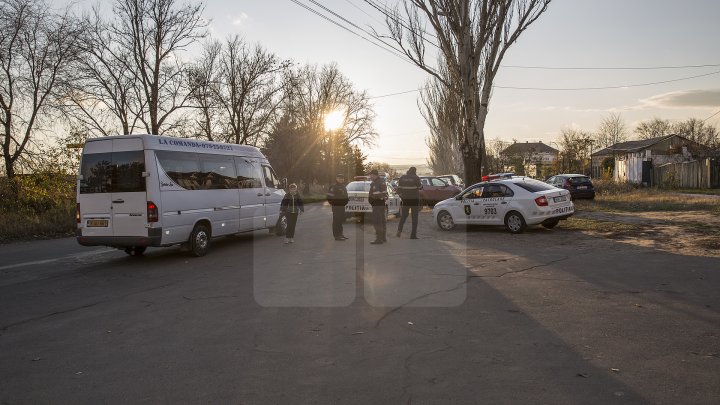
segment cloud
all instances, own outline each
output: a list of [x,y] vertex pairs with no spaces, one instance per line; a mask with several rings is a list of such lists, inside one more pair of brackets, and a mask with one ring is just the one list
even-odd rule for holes
[[709,89],[707,90],[688,90],[671,92],[657,95],[641,100],[641,103],[649,107],[674,108],[714,108],[720,106],[720,89]]
[[237,26],[242,26],[246,24],[250,18],[245,12],[241,12],[239,15],[232,17],[228,17],[232,20],[232,25]]

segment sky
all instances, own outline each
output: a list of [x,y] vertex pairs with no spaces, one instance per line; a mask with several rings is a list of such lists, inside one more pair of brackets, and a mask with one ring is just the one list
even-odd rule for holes
[[[548,9],[509,50],[496,79],[485,131],[486,138],[549,143],[556,141],[561,130],[567,127],[592,131],[611,113],[619,113],[630,130],[642,121],[656,117],[676,121],[695,117],[720,127],[720,114],[709,117],[720,110],[720,26],[720,2],[711,0],[553,0]],[[282,58],[292,59],[298,63],[325,64],[334,62],[358,89],[368,91],[377,114],[375,125],[379,136],[374,147],[363,149],[370,160],[399,164],[424,164],[428,153],[425,143],[428,130],[418,108],[419,89],[429,78],[428,74],[411,64],[316,15],[290,0],[206,0],[205,16],[210,20],[210,34],[220,39],[237,34],[252,43],[259,43]],[[382,16],[363,0],[314,0],[360,27],[387,31]],[[296,0],[326,14],[309,0]],[[379,1],[393,6],[397,0]],[[617,87],[612,89],[590,90],[597,87]],[[524,87],[533,89],[509,89],[500,87]]]

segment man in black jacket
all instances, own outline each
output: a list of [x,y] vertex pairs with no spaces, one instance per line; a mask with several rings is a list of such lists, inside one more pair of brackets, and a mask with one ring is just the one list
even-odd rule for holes
[[372,181],[370,187],[368,198],[369,203],[372,207],[372,218],[376,233],[376,240],[370,243],[373,244],[382,244],[387,242],[386,235],[386,222],[387,218],[386,213],[386,206],[385,202],[388,197],[387,186],[384,180],[379,175],[377,170],[372,170],[370,176]]
[[412,223],[411,239],[417,239],[417,233],[418,217],[420,205],[420,194],[419,190],[423,188],[420,179],[416,174],[416,167],[410,167],[405,175],[401,176],[398,182],[398,192],[402,200],[402,210],[397,232],[397,237],[401,236],[404,224],[407,219],[411,210]]
[[344,174],[336,174],[336,182],[330,186],[327,195],[327,199],[332,207],[333,219],[332,229],[333,231],[333,235],[336,241],[343,241],[349,239],[343,235],[343,223],[345,219],[345,207],[349,200],[345,182]]

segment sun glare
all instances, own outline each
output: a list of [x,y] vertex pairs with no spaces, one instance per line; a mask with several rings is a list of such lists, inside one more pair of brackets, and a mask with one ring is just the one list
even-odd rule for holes
[[326,114],[324,120],[324,124],[325,130],[330,131],[338,130],[343,127],[345,118],[344,112],[339,110],[335,110]]

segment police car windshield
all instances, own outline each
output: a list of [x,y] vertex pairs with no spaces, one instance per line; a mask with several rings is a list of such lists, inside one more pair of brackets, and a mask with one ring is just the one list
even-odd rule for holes
[[357,182],[352,182],[346,186],[348,191],[363,192],[369,192],[370,186],[370,182],[365,182],[359,181]]

